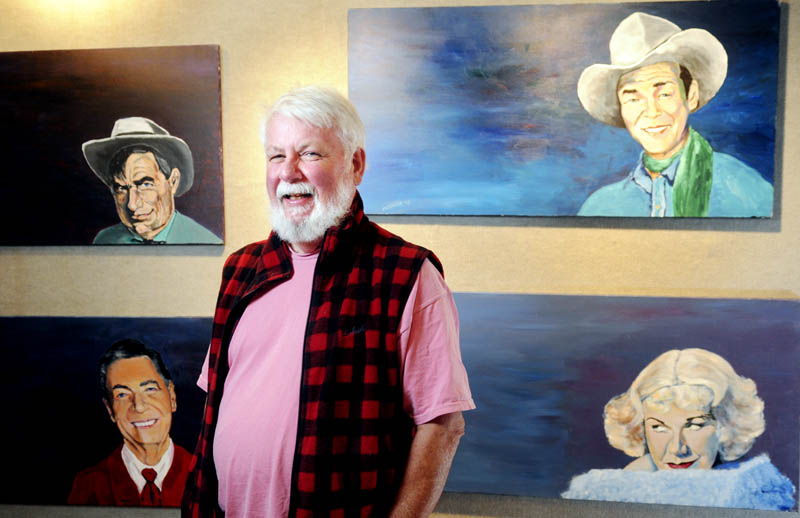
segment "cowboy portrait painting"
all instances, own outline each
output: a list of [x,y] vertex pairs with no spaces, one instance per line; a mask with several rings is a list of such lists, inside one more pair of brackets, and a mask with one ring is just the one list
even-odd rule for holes
[[0,236],[2,246],[169,245],[221,245],[225,238],[222,156],[220,61],[219,46],[210,45],[2,52],[0,58],[0,111],[5,115],[0,131],[8,151],[9,169],[29,173],[9,175],[0,194],[0,203],[17,218]]
[[669,20],[637,11],[624,19],[610,37],[611,64],[595,64],[586,68],[580,76],[577,89],[581,104],[592,117],[611,126],[624,127],[642,148],[639,162],[625,178],[605,186],[591,194],[577,213],[584,216],[680,217],[770,217],[772,213],[773,188],[756,170],[733,156],[715,151],[706,139],[689,125],[690,115],[711,101],[726,79],[728,56],[722,44],[709,31],[694,28],[683,30]]
[[716,225],[707,218],[771,218],[776,180],[776,136],[780,11],[776,0],[728,0],[704,2],[674,2],[353,9],[349,11],[348,66],[350,96],[361,112],[371,140],[371,171],[360,187],[369,214],[525,216],[605,216],[640,217],[658,225],[651,217],[706,218],[704,225]]
[[151,120],[141,117],[127,117],[116,121],[109,138],[93,140],[84,143],[82,149],[87,162],[94,173],[110,190],[121,222],[101,230],[94,238],[93,244],[136,244],[151,243],[174,244],[222,244],[222,240],[200,224],[175,210],[175,198],[185,193],[191,188],[194,178],[194,169],[191,151],[185,141],[169,134],[166,130]]

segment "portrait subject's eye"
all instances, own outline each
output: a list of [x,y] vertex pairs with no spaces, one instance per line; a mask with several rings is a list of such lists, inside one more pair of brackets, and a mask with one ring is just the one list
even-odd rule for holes
[[129,395],[127,392],[119,392],[113,395],[115,400],[122,400],[126,399]]
[[650,426],[651,430],[658,433],[663,433],[669,431],[669,428],[661,423],[651,423]]
[[689,430],[694,430],[692,431],[700,430],[708,425],[715,423],[713,420],[709,420],[704,418],[696,418],[686,423],[685,428]]
[[302,154],[303,158],[305,158],[311,160],[316,160],[320,158],[321,156],[322,155],[314,151],[307,151]]
[[269,161],[272,162],[278,162],[282,161],[285,157],[284,155],[280,154],[274,154],[269,156]]

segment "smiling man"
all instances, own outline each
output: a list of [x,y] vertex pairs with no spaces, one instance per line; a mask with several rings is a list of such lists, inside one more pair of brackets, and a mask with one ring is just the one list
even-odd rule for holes
[[584,69],[578,83],[578,96],[583,106],[591,116],[606,124],[625,128],[643,148],[639,163],[624,179],[601,188],[589,196],[577,215],[588,216],[681,217],[768,217],[772,216],[773,188],[757,171],[732,156],[714,151],[706,140],[689,125],[689,115],[711,101],[722,85],[727,73],[727,55],[721,43],[707,31],[695,28],[683,30],[668,20],[643,13],[634,13],[621,22],[612,35],[610,46],[612,65],[596,64]]
[[172,136],[163,128],[151,120],[141,117],[128,117],[116,121],[109,138],[93,140],[83,143],[83,153],[92,170],[111,190],[120,223],[101,230],[94,238],[93,244],[221,244],[222,240],[200,224],[175,210],[175,199],[188,191],[193,184],[194,169],[191,151],[182,139]]
[[70,504],[133,506],[179,506],[187,475],[191,456],[186,450],[172,442],[169,435],[173,412],[178,408],[172,379],[159,353],[136,340],[126,339],[114,343],[99,360],[98,369],[104,404],[112,421],[116,424],[123,438],[123,444],[116,448],[108,458],[76,475],[68,500]]
[[364,127],[352,103],[335,91],[318,87],[305,87],[286,93],[269,110],[265,123],[266,183],[271,211],[272,232],[267,240],[252,243],[231,255],[225,263],[210,348],[198,385],[208,393],[203,425],[184,501],[184,516],[264,517],[423,518],[431,513],[440,496],[464,426],[462,411],[474,408],[459,348],[457,310],[435,254],[382,229],[367,219],[357,189],[365,173]]

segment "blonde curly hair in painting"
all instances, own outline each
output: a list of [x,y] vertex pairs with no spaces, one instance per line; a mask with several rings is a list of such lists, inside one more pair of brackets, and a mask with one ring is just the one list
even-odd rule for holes
[[691,409],[709,407],[714,418],[718,422],[719,454],[722,459],[728,461],[737,459],[749,451],[754,441],[766,429],[763,412],[764,402],[758,397],[755,381],[738,375],[727,361],[719,355],[703,349],[691,348],[664,352],[642,370],[633,382],[628,391],[613,398],[606,404],[604,412],[605,433],[611,445],[634,457],[640,457],[646,453],[643,404],[651,407],[673,403],[681,408]]

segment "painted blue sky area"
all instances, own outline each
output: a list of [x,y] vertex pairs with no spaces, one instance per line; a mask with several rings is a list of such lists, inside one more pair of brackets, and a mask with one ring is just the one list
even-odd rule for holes
[[730,153],[757,169],[768,181],[773,181],[779,16],[778,4],[771,0],[748,1],[423,8],[354,9],[349,12],[349,94],[367,126],[367,173],[360,188],[368,214],[574,215],[589,193],[627,174],[641,151],[625,130],[609,127],[592,119],[582,108],[575,93],[579,75],[589,64],[609,62],[608,40],[619,22],[633,12],[642,11],[669,19],[682,28],[701,27],[718,37],[729,54],[729,74],[719,94],[689,120],[717,150]]
[[797,421],[800,404],[800,383],[795,372],[800,358],[800,303],[787,301],[478,294],[455,293],[460,318],[462,355],[477,409],[464,413],[467,424],[446,487],[448,491],[502,494],[558,498],[573,476],[595,468],[622,468],[633,459],[608,445],[603,428],[603,408],[609,399],[626,391],[640,370],[662,352],[698,346],[724,356],[739,374],[753,379],[765,404],[766,430],[745,458],[766,452],[780,470],[797,486],[799,447]]

